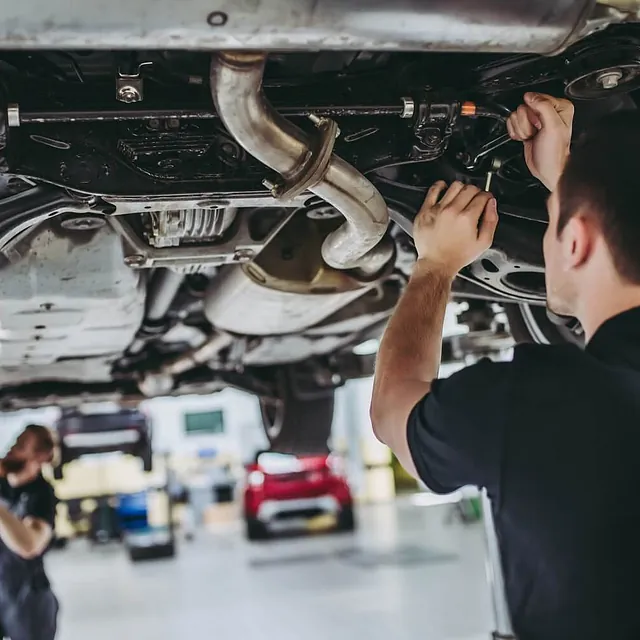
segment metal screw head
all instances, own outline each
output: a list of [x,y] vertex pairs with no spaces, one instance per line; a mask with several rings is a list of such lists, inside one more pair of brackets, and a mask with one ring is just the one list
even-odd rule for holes
[[128,266],[134,268],[141,267],[145,262],[145,257],[140,254],[132,254],[124,257],[124,263]]
[[170,118],[167,123],[169,129],[179,129],[180,127],[180,122],[178,118]]
[[611,70],[599,74],[596,80],[600,85],[603,89],[608,90],[616,88],[623,76],[623,73],[619,70]]
[[234,261],[242,262],[246,262],[251,260],[254,255],[254,250],[247,248],[243,248],[241,249],[237,249],[234,253]]
[[129,104],[141,101],[142,97],[140,91],[135,87],[131,85],[124,85],[119,87],[117,93],[117,99],[124,103]]

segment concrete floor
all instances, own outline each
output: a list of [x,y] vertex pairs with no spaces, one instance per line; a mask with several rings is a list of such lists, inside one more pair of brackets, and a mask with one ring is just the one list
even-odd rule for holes
[[59,640],[108,640],[128,638],[162,640],[211,638],[253,640],[352,640],[363,638],[370,640],[477,640],[489,638],[490,606],[484,575],[483,535],[481,525],[446,524],[448,506],[420,507],[405,499],[399,503],[365,508],[360,513],[360,531],[355,535],[327,535],[279,540],[263,544],[248,544],[243,540],[239,524],[228,525],[200,535],[193,543],[182,543],[177,559],[132,565],[119,545],[90,551],[84,540],[48,556],[48,570],[62,606]]

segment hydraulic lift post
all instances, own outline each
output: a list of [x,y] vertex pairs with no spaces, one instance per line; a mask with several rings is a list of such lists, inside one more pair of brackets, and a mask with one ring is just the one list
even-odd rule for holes
[[491,594],[493,614],[493,623],[492,640],[515,640],[506,598],[503,573],[497,536],[493,516],[491,502],[485,489],[481,492],[482,500],[482,509],[486,543],[486,567],[487,579]]

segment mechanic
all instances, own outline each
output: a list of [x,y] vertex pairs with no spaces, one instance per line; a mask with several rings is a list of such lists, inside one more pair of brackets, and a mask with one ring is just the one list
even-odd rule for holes
[[52,591],[44,569],[43,556],[52,538],[55,518],[56,500],[53,488],[41,475],[42,465],[52,462],[55,446],[54,438],[45,426],[30,425],[25,428],[0,464],[0,637],[8,637],[12,640],[51,640],[55,637],[57,624],[58,602]]
[[486,488],[492,502],[514,632],[520,640],[640,639],[637,587],[640,571],[640,275],[640,119],[636,112],[617,113],[588,130],[569,152],[574,108],[568,101],[530,92],[507,124],[512,139],[522,142],[529,171],[549,189],[549,222],[544,241],[548,306],[558,314],[577,317],[585,332],[586,350],[567,344],[557,346],[527,345],[516,346],[512,362],[483,360],[444,379],[438,379],[444,316],[456,272],[481,256],[491,244],[497,222],[496,203],[491,194],[459,183],[433,185],[415,222],[414,235],[418,258],[408,285],[380,344],[370,416],[376,435],[394,451],[404,466],[436,493],[448,493],[468,484]]

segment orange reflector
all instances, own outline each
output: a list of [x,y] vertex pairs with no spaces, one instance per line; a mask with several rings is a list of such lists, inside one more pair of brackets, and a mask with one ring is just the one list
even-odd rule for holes
[[461,116],[476,116],[476,104],[470,101],[462,102],[461,109]]

